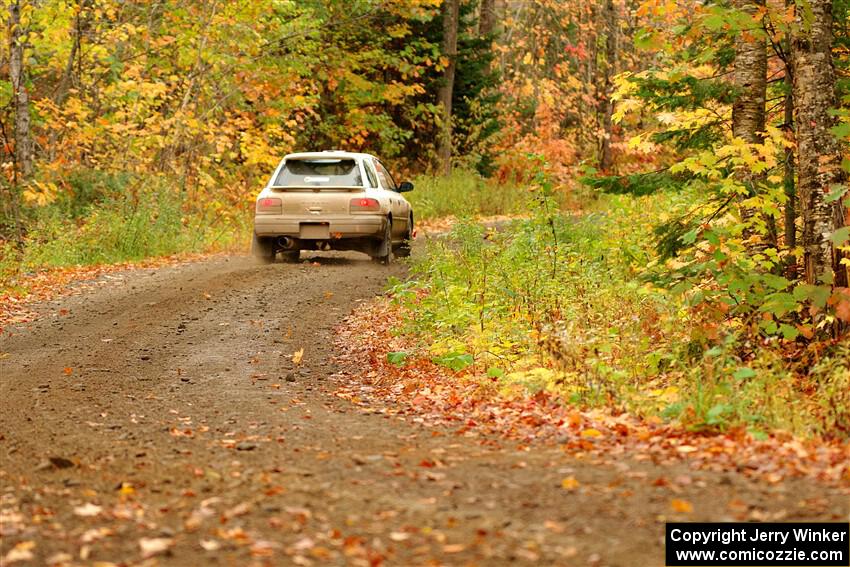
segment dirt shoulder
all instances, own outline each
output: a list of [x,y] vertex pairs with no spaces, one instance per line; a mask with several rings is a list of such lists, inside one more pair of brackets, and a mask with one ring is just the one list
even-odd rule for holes
[[[334,394],[359,370],[334,363],[333,330],[357,304],[380,293],[388,275],[403,276],[403,267],[384,268],[356,255],[336,255],[297,265],[256,266],[248,258],[234,257],[122,274],[113,284],[31,307],[42,316],[24,327],[8,326],[0,344],[0,558],[24,564],[159,563],[169,565],[223,564],[497,565],[518,562],[569,565],[663,565],[663,520],[773,519],[778,520],[848,520],[847,492],[803,478],[772,484],[758,482],[740,473],[692,470],[687,463],[635,460],[617,452],[579,457],[554,446],[530,446],[495,435],[463,431],[449,424],[429,426],[414,413],[395,415],[376,404],[344,400]],[[673,501],[688,502],[691,512]]]

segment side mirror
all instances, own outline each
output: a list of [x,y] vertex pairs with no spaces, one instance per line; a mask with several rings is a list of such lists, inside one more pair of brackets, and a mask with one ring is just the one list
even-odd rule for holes
[[399,184],[398,189],[399,194],[400,193],[413,191],[414,187],[413,183],[408,181],[404,181]]

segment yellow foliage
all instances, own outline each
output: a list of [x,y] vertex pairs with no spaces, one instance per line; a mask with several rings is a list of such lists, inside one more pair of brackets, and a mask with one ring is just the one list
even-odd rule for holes
[[40,182],[34,180],[22,193],[24,200],[28,203],[40,206],[44,206],[51,203],[56,199],[58,192],[57,186],[51,182]]

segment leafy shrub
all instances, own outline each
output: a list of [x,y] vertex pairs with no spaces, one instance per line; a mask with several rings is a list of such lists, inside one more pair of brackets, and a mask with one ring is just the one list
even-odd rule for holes
[[756,435],[774,426],[805,434],[848,435],[849,383],[846,345],[818,351],[818,365],[793,364],[789,350],[802,351],[805,347],[781,338],[754,339],[747,328],[726,324],[722,310],[708,309],[697,291],[670,290],[657,282],[658,259],[652,230],[694,201],[689,189],[646,196],[605,195],[583,217],[562,217],[553,201],[545,196],[545,184],[531,192],[530,216],[493,230],[468,221],[458,223],[446,238],[429,241],[427,254],[413,265],[416,281],[395,286],[395,299],[414,308],[404,330],[419,337],[423,348],[435,361],[467,354],[470,372],[510,390],[518,385],[531,391],[546,389],[558,392],[571,403],[613,406],[640,414],[660,415],[694,429],[748,428]]

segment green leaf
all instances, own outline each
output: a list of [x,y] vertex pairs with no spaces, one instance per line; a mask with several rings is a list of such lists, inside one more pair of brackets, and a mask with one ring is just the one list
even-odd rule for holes
[[850,123],[840,123],[830,129],[831,133],[838,138],[844,138],[850,136]]
[[637,48],[643,50],[654,50],[659,49],[665,45],[661,34],[646,30],[639,30],[635,35],[634,43]]
[[837,246],[843,246],[850,238],[850,226],[846,226],[837,230],[831,235],[830,240]]
[[784,323],[780,325],[780,330],[783,336],[787,340],[793,340],[797,338],[800,334],[798,330],[794,327],[790,325]]
[[705,352],[706,356],[717,357],[715,356],[720,356],[723,352],[723,350],[719,347],[715,346]]
[[791,284],[787,279],[783,277],[770,274],[763,274],[762,277],[763,282],[768,286],[778,291],[786,288]]
[[722,423],[723,419],[723,415],[728,412],[732,408],[726,404],[717,404],[709,409],[706,415],[706,423],[709,425],[716,425]]
[[386,356],[388,362],[395,365],[402,365],[405,361],[409,354],[405,352],[401,351],[395,352],[388,352]]
[[695,242],[700,229],[698,228],[685,233],[681,238],[682,242],[686,244],[692,244]]
[[756,372],[752,369],[747,367],[742,367],[735,371],[733,375],[734,378],[739,380],[751,378],[756,376]]
[[506,372],[502,369],[497,367],[492,367],[487,370],[487,376],[496,378],[500,378],[504,376]]
[[443,366],[455,371],[460,371],[473,364],[474,360],[473,356],[469,354],[457,353],[450,353],[443,356],[437,357],[433,359],[436,364]]
[[825,202],[833,202],[839,200],[845,194],[847,190],[847,186],[842,184],[836,184],[831,186],[831,190],[825,198]]
[[756,429],[750,429],[749,432],[753,439],[760,441],[766,441],[769,437],[764,431]]
[[772,320],[762,321],[759,325],[767,334],[772,335],[779,329],[775,321],[771,319]]
[[795,298],[799,301],[809,300],[815,305],[820,308],[824,308],[832,292],[831,286],[806,284],[800,284],[794,289],[793,294]]
[[766,297],[764,303],[758,308],[762,312],[771,313],[779,318],[789,312],[795,311],[798,306],[798,301],[792,293],[779,292],[771,294]]
[[710,30],[715,31],[719,30],[724,27],[727,19],[723,13],[715,13],[703,19],[703,24],[706,28]]

